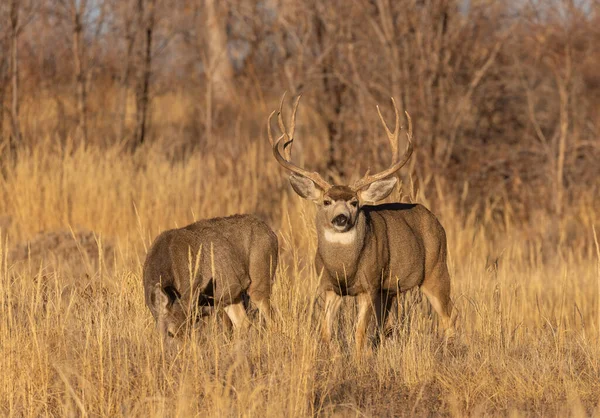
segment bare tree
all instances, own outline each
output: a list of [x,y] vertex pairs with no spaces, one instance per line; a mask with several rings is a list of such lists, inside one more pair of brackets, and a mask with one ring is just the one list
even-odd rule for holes
[[138,27],[144,34],[143,47],[140,52],[141,63],[140,67],[141,75],[138,79],[138,86],[136,90],[136,131],[135,136],[137,145],[145,142],[149,105],[149,98],[150,80],[152,73],[153,38],[155,26],[155,0],[138,0],[137,7]]
[[117,107],[117,112],[120,116],[117,131],[117,140],[123,140],[125,133],[125,129],[127,109],[127,100],[130,87],[131,77],[135,70],[133,62],[137,35],[138,32],[135,20],[136,0],[128,0],[124,1],[118,1],[114,3],[113,12],[120,22],[120,27],[121,35],[125,41],[125,46],[121,72],[119,79],[121,92]]
[[19,79],[19,38],[23,29],[33,18],[38,6],[35,1],[24,2],[17,0],[12,0],[10,4],[10,9],[9,13],[10,21],[10,68],[11,90],[11,126],[10,149],[13,156],[18,146],[21,142],[21,131],[19,115],[20,111],[19,102],[20,102]]
[[[77,124],[76,128],[77,134],[82,140],[88,142],[88,97],[93,71],[98,64],[98,47],[106,15],[106,2],[102,0],[91,2],[87,0],[50,0],[49,7],[53,11],[53,15],[64,24],[70,44],[71,54],[73,58],[73,81],[75,85],[75,91],[77,114]],[[53,7],[53,1],[59,2],[60,9]]]
[[204,60],[205,66],[205,73],[207,81],[206,98],[206,120],[205,124],[208,138],[212,137],[213,108],[216,102],[225,103],[230,101],[235,97],[235,93],[233,79],[233,69],[227,53],[227,35],[225,29],[226,25],[225,12],[215,0],[204,0],[204,11],[206,15],[206,28],[205,35],[207,55]]
[[[559,217],[563,213],[565,181],[565,165],[568,152],[572,150],[572,142],[569,137],[572,128],[571,108],[575,99],[572,92],[573,87],[574,69],[573,55],[575,47],[570,27],[561,23],[561,14],[566,13],[571,14],[575,12],[572,4],[567,4],[565,8],[560,10],[558,5],[544,6],[550,20],[555,23],[546,28],[545,33],[538,29],[537,33],[538,37],[533,40],[541,64],[552,77],[550,78],[539,72],[537,66],[533,72],[524,70],[522,61],[518,63],[523,85],[527,100],[528,118],[532,126],[541,149],[546,159],[548,168],[547,172],[553,194],[553,210],[555,215]],[[539,103],[544,101],[547,95],[553,95],[558,108],[540,109]],[[544,40],[561,37],[557,31],[564,31],[568,34],[562,41],[550,45],[540,39]],[[530,13],[536,13],[539,6],[532,3]],[[544,86],[544,92],[540,91],[539,86]],[[570,22],[575,20],[575,16],[571,16]],[[549,123],[551,119],[555,123]]]
[[[8,89],[10,57],[8,44],[9,42],[9,30],[0,30],[0,143],[4,145],[4,127],[5,101],[6,93]],[[9,21],[8,15],[10,14],[7,5],[4,5],[0,5],[0,21],[5,22]],[[2,25],[1,28],[3,29],[9,25]]]
[[217,96],[224,102],[234,96],[233,91],[233,69],[228,56],[227,35],[225,30],[226,24],[226,10],[220,10],[217,0],[205,0],[206,26],[209,75],[212,93]]
[[11,153],[13,153],[20,142],[19,109],[19,78],[18,55],[19,16],[19,0],[12,0],[10,12],[11,32],[11,86],[12,90],[11,111],[11,125],[12,131],[10,145]]
[[339,68],[337,60],[341,57],[337,50],[341,40],[336,38],[341,37],[339,28],[337,24],[338,19],[326,19],[329,6],[317,1],[314,17],[314,24],[319,54],[323,56],[320,67],[322,78],[325,100],[323,105],[331,110],[328,125],[328,140],[329,144],[328,151],[327,168],[329,172],[344,176],[340,155],[343,147],[337,145],[343,136],[343,130],[341,116],[343,104],[343,96],[348,86],[336,74]]
[[77,90],[78,126],[78,131],[84,141],[87,142],[87,84],[85,64],[85,41],[83,31],[83,16],[86,11],[87,0],[78,1],[74,0],[70,0],[70,15],[72,27],[72,50],[74,62],[76,90]]

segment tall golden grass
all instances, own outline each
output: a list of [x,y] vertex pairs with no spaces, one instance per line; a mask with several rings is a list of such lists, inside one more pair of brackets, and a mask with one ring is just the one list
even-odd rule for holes
[[[600,229],[593,196],[581,196],[559,220],[540,214],[536,223],[525,227],[511,218],[511,207],[465,208],[461,198],[444,193],[443,178],[433,178],[429,194],[422,190],[413,198],[433,208],[447,230],[454,299],[458,313],[459,339],[447,350],[437,332],[437,317],[415,290],[401,297],[399,318],[394,333],[375,350],[360,358],[353,352],[354,303],[345,300],[335,345],[325,346],[318,341],[319,296],[312,260],[315,249],[314,208],[289,192],[283,175],[262,143],[246,141],[236,161],[196,153],[175,164],[150,145],[131,155],[116,146],[108,149],[70,145],[56,147],[49,137],[21,154],[14,168],[7,171],[0,192],[0,213],[7,219],[1,251],[0,288],[0,415],[7,416],[275,416],[408,416],[421,415],[600,416],[600,255],[594,244],[594,229]],[[273,291],[273,302],[281,321],[267,331],[256,326],[245,336],[227,334],[213,318],[205,322],[176,352],[163,350],[143,299],[141,269],[147,247],[161,230],[202,218],[254,211],[267,218],[279,236],[281,259]],[[15,260],[11,248],[35,238],[38,232],[92,230],[96,235],[98,258],[81,253],[85,274],[56,258]],[[113,253],[109,263],[103,253],[109,242]]]

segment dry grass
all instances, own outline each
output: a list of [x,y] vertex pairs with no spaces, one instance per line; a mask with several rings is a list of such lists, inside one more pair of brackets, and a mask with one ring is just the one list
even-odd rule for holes
[[[366,357],[358,359],[352,350],[353,301],[345,302],[336,343],[328,348],[317,341],[316,330],[320,307],[311,260],[315,244],[311,205],[287,194],[283,176],[260,143],[245,146],[237,164],[210,156],[191,155],[185,162],[171,163],[150,148],[131,156],[116,148],[106,151],[66,146],[66,151],[53,149],[49,140],[34,147],[7,176],[0,191],[0,213],[10,218],[0,272],[0,414],[6,416],[224,416],[374,416],[443,414],[453,416],[477,415],[600,416],[600,287],[600,274],[592,228],[599,225],[591,199],[576,202],[561,221],[539,217],[539,222],[526,228],[514,226],[507,207],[501,220],[492,206],[470,214],[451,198],[443,199],[441,178],[435,197],[420,193],[418,199],[433,207],[448,231],[454,299],[459,313],[460,343],[446,350],[436,332],[437,320],[415,291],[406,295],[401,304],[401,317],[393,336]],[[206,217],[253,211],[268,217],[279,236],[282,255],[273,297],[282,322],[270,330],[253,329],[247,337],[227,335],[211,320],[176,353],[162,351],[142,294],[141,266],[147,246],[160,230]],[[95,232],[97,258],[81,245],[69,246],[80,258],[47,249],[48,255],[17,262],[11,255],[27,241],[42,242],[37,234],[72,230],[77,242],[80,229]]]

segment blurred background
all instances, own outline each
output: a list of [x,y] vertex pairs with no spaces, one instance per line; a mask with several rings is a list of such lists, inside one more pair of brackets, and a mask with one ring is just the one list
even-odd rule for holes
[[[600,3],[596,0],[364,0],[340,1],[242,0],[6,0],[0,6],[0,130],[5,177],[11,165],[36,149],[42,154],[71,155],[81,146],[135,161],[132,167],[143,168],[155,157],[173,164],[184,164],[196,156],[204,160],[196,166],[198,175],[222,176],[249,162],[248,149],[253,146],[253,163],[261,168],[251,194],[241,191],[244,210],[271,213],[283,177],[272,164],[266,137],[266,120],[285,90],[290,98],[302,93],[294,160],[343,183],[371,168],[378,169],[390,163],[390,153],[375,107],[378,103],[389,123],[394,123],[390,96],[413,118],[416,153],[402,175],[407,196],[428,196],[433,207],[440,198],[454,203],[465,217],[486,207],[498,222],[531,223],[538,215],[560,220],[582,200],[595,202],[600,182],[600,48]],[[274,168],[273,179],[265,179],[264,167]],[[209,156],[216,171],[205,172]]]

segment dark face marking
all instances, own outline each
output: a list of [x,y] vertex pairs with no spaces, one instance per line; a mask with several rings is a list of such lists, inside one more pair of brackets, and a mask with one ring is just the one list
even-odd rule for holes
[[356,191],[347,186],[333,186],[323,195],[323,209],[325,221],[328,227],[338,232],[346,232],[353,228],[355,224],[358,211],[358,197]]
[[355,198],[358,198],[357,193],[348,186],[334,186],[329,189],[325,195],[326,196],[335,201],[343,200],[345,201],[349,201]]

